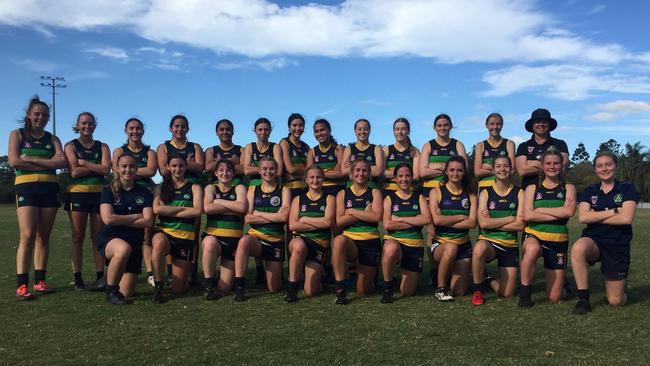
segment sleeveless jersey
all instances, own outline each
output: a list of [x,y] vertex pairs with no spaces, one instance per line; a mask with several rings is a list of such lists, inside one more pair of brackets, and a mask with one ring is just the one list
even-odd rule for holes
[[[187,141],[184,147],[182,148],[177,147],[170,139],[164,143],[166,149],[167,157],[173,154],[177,154],[186,160],[187,160],[189,156],[194,156],[195,152],[195,143]],[[198,177],[199,178],[198,174],[189,171],[188,169],[185,174],[185,178],[190,182],[195,183],[199,183]]]
[[[463,215],[469,217],[471,204],[469,195],[466,191],[459,194],[452,193],[445,184],[443,185],[438,188],[438,203],[441,214],[449,216],[454,215]],[[458,229],[449,227],[435,226],[435,233],[436,235],[434,240],[441,244],[452,244],[461,245],[470,242],[469,230],[465,229]]]
[[[299,147],[292,142],[289,138],[284,138],[288,146],[289,156],[292,163],[294,165],[305,167],[307,158],[307,151],[309,150],[309,146],[305,143],[303,141],[300,147]],[[291,189],[302,188],[307,187],[306,183],[302,177],[297,177],[291,180],[290,181],[289,176],[285,171],[283,186]]]
[[[336,147],[339,145],[333,144],[325,151],[321,151],[320,145],[316,145],[312,150],[313,151],[314,165],[320,167],[325,172],[334,170],[338,162],[336,155]],[[342,189],[344,184],[344,178],[331,180],[329,179],[324,179],[322,183],[323,187],[329,187],[340,186]]]
[[[306,192],[299,195],[299,217],[312,217],[323,218],[325,215],[326,204],[328,195],[323,193],[315,200],[310,199]],[[316,229],[314,230],[299,232],[294,232],[294,233],[312,240],[321,246],[326,248],[330,246],[331,234],[331,229]]]
[[[343,235],[353,240],[368,240],[379,239],[379,232],[376,223],[372,223],[363,221],[358,221],[343,229]],[[369,186],[358,194],[355,192],[353,186],[345,188],[344,193],[344,201],[345,209],[365,210],[368,204],[371,204],[373,200],[372,190]]]
[[[566,225],[569,219],[559,219],[548,222],[529,222],[525,229],[525,233],[533,235],[540,240],[562,244],[568,242],[568,230]],[[565,204],[566,194],[565,187],[559,185],[553,188],[548,188],[543,185],[536,187],[534,198],[534,208],[538,208],[542,207],[553,208],[561,207]]]
[[[216,214],[207,215],[207,220],[205,230],[207,234],[219,237],[236,238],[242,237],[243,229],[243,221],[241,215],[220,213]],[[213,199],[232,201],[236,201],[236,186],[234,185],[227,191],[221,191],[218,185],[214,185],[214,195]]]
[[[497,193],[494,185],[484,188],[488,196],[487,203],[488,210],[490,218],[498,218],[516,216],[519,203],[518,196],[520,189],[513,185],[506,194],[502,196]],[[517,232],[495,230],[493,229],[480,229],[479,239],[483,239],[497,244],[509,247],[517,247]]]
[[[414,217],[420,214],[419,199],[420,195],[412,192],[410,196],[403,198],[396,192],[390,191],[387,196],[390,200],[391,214],[398,217]],[[423,247],[423,239],[421,231],[422,227],[412,227],[404,230],[389,230],[384,237],[384,239],[393,239],[401,243],[410,247]]]
[[[491,145],[491,144],[487,139],[481,142],[483,146],[484,151],[482,157],[482,164],[491,165],[494,159],[500,156],[507,156],[507,147],[508,139],[502,138],[500,143],[496,146]],[[479,188],[489,187],[493,185],[496,178],[493,174],[485,177],[480,178],[479,183]],[[511,164],[515,164],[512,161]]]
[[[90,174],[82,177],[74,178],[70,178],[70,181],[67,187],[67,192],[77,194],[94,193],[95,195],[100,194],[106,182],[104,176],[95,172],[91,172]],[[97,140],[94,141],[92,146],[88,149],[84,147],[78,139],[74,139],[72,142],[74,146],[75,154],[77,158],[96,164],[101,164],[102,156],[102,143]]]
[[[251,143],[251,144],[251,164],[255,167],[259,167],[259,161],[264,157],[274,157],[273,149],[276,143],[270,142],[268,148],[263,152],[259,150],[256,142]],[[249,176],[248,187],[253,187],[261,185],[262,182],[260,174],[253,174]]]
[[[137,152],[132,151],[127,144],[126,144],[121,147],[123,153],[134,157],[136,161],[136,166],[139,168],[143,168],[147,166],[148,162],[148,153],[150,149],[150,146],[144,144],[141,150]],[[155,184],[151,178],[136,178],[136,183],[142,186],[151,190],[155,185]]]
[[[31,170],[27,170],[15,169],[15,185],[17,193],[34,193],[45,194],[58,192],[58,180],[55,169]],[[43,136],[36,138],[32,137],[31,141],[26,140],[24,128],[18,130],[20,137],[20,145],[19,147],[20,155],[25,155],[37,159],[51,159],[55,154],[53,137],[51,133],[44,131]]]
[[[441,145],[434,139],[429,141],[431,151],[428,158],[428,163],[445,163],[453,156],[458,155],[457,146],[458,141],[451,137],[449,144],[445,145]],[[429,188],[435,187],[439,187],[442,180],[442,175],[434,178],[425,180],[423,183],[423,186]]]
[[[223,159],[227,160],[231,160],[235,157],[241,159],[242,146],[238,145],[233,145],[230,149],[226,150],[219,145],[212,146],[213,151],[213,155],[215,160]],[[233,187],[239,184],[242,184],[243,178],[243,174],[238,174],[233,177],[232,183],[231,183]],[[216,182],[216,177],[213,175],[211,178],[212,182]]]
[[[187,240],[195,240],[195,218],[179,218],[173,217],[159,216],[159,221],[158,228],[167,234],[175,238]],[[192,182],[187,181],[186,184],[179,188],[175,188],[173,192],[173,199],[165,204],[169,206],[184,207],[193,207],[193,201]]]
[[[371,167],[376,166],[375,153],[376,144],[370,144],[365,150],[361,150],[357,147],[356,143],[350,143],[350,164],[359,159],[367,160],[370,164]],[[370,179],[368,183],[368,188],[378,188],[379,186],[377,178],[371,176],[369,171]],[[346,186],[350,187],[353,183],[349,180]]]
[[[261,212],[276,213],[282,205],[282,188],[279,184],[270,192],[263,192],[261,185],[259,185],[254,187],[254,199],[253,203],[254,209]],[[284,237],[284,223],[269,223],[265,224],[251,224],[248,234],[270,243],[279,243],[283,241]]]
[[[400,163],[409,163],[413,168],[413,157],[409,148],[403,151],[399,151],[394,144],[389,146],[388,147],[388,153],[385,160],[386,162],[386,169],[392,171]],[[385,190],[396,191],[398,188],[397,184],[393,178],[385,180],[384,188]]]

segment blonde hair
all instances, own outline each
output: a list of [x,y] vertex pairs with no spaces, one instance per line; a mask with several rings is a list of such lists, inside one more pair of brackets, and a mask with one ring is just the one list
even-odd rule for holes
[[[118,170],[116,169],[113,173],[113,177],[109,185],[113,194],[114,198],[119,198],[120,194],[120,193],[123,189],[123,185],[121,180],[121,176]],[[119,162],[122,158],[127,157],[132,158],[135,163],[135,158],[130,154],[126,153],[122,153],[117,159],[117,163],[115,164],[119,164]]]

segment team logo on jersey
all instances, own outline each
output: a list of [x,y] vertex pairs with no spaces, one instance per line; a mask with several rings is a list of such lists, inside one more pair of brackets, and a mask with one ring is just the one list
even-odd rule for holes
[[435,149],[431,151],[431,155],[438,155],[438,151],[439,150]]
[[44,147],[47,149],[51,149],[52,147],[52,145],[50,144],[48,144]]
[[316,261],[321,262],[323,261],[323,252],[321,251],[317,251],[316,256]]
[[565,260],[564,258],[564,254],[562,253],[557,253],[557,264],[560,265],[564,265]]
[[297,151],[293,150],[292,153],[293,156],[295,157],[299,156],[298,155]]
[[347,200],[346,204],[346,208],[351,208],[352,206],[352,200]]
[[466,198],[464,198],[463,200],[462,198],[461,204],[463,208],[468,209],[470,207],[469,202],[470,201]]
[[414,210],[419,210],[419,205],[418,204],[414,204],[413,207]]
[[233,194],[232,193],[229,197],[230,200],[235,200],[236,198],[237,197]]
[[325,211],[325,206],[323,205],[322,204],[319,208],[320,211]]
[[352,162],[355,161],[356,157],[355,155],[351,155],[350,157],[350,161]]
[[281,256],[282,252],[280,248],[275,248],[274,251],[274,255],[275,259],[281,259]]
[[564,198],[564,196],[563,192],[559,192],[557,195],[557,198],[562,199]]
[[144,201],[144,197],[140,196],[137,196],[135,199],[135,203],[138,205],[143,205],[145,200]]
[[532,153],[534,150],[534,146],[528,146],[527,149],[528,153]]
[[394,154],[391,153],[388,159],[393,160],[394,158]]
[[319,156],[315,155],[314,158],[314,160],[316,163],[319,162]]
[[614,203],[619,204],[623,202],[623,197],[621,193],[619,193],[614,196]]
[[591,203],[592,205],[596,205],[598,200],[598,196],[591,196]]
[[371,161],[372,159],[372,157],[370,156],[366,156],[366,160]]
[[281,201],[280,197],[278,196],[273,196],[270,200],[270,204],[275,207],[280,205]]
[[489,156],[489,151],[487,150],[484,151],[484,156],[487,157]]
[[493,201],[492,200],[489,204],[489,207],[488,208],[492,210],[494,210],[496,207],[496,203]]
[[334,158],[333,156],[329,156],[328,158],[330,161],[335,159]]
[[393,205],[393,212],[395,212],[399,211],[399,205]]
[[302,203],[300,210],[302,212],[306,212],[307,210],[307,205],[303,204]]
[[454,151],[450,150],[449,155],[451,156],[455,156],[456,154]]
[[18,196],[18,202],[24,202],[25,199],[24,196]]
[[258,159],[258,155],[257,153],[253,153],[252,159],[255,161],[259,160]]
[[547,149],[546,151],[557,151],[557,149],[554,145],[550,145]]
[[542,199],[542,195],[541,192],[537,192],[535,199],[537,200],[541,200]]
[[188,194],[186,194],[182,197],[187,200],[190,199],[190,195]]
[[509,206],[510,209],[514,209],[516,208],[516,204],[513,202],[511,202]]
[[24,147],[26,148],[30,148],[32,147],[30,142],[24,142]]
[[442,205],[445,206],[450,206],[452,203],[452,201],[448,199],[446,199],[442,201]]

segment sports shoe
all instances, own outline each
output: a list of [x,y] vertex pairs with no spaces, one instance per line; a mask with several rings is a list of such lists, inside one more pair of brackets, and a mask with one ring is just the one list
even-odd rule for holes
[[163,289],[161,288],[155,288],[154,293],[152,300],[153,303],[156,304],[160,304],[164,303],[163,293]]
[[449,301],[453,301],[453,297],[451,296],[446,288],[438,288],[435,292],[435,296],[439,301],[443,301],[445,302]]
[[574,307],[572,313],[575,315],[584,315],[591,311],[592,309],[591,305],[589,301],[584,299],[579,299],[575,306]]
[[477,306],[485,304],[484,303],[483,295],[481,291],[475,291],[473,294],[471,301],[472,304]]
[[47,284],[44,280],[42,280],[35,284],[34,285],[34,291],[39,293],[46,294],[55,292],[55,289],[51,288]]
[[233,297],[234,302],[244,302],[246,299],[245,292],[244,288],[240,287],[241,288],[236,288],[235,290],[234,299]]
[[298,298],[296,289],[288,288],[287,289],[284,296],[284,301],[288,303],[292,303],[297,302]]
[[114,305],[127,305],[127,303],[123,295],[118,291],[114,292],[107,292],[106,295],[106,299],[107,303]]
[[16,290],[16,299],[21,301],[25,300],[29,300],[33,298],[31,293],[29,292],[28,287],[28,286],[24,284],[19,286]]
[[82,291],[86,291],[86,287],[83,281],[79,282],[75,282],[74,284],[74,287],[75,291],[82,292]]
[[220,295],[217,288],[215,287],[206,287],[206,289],[205,300],[212,301],[212,300],[216,300],[220,298]]
[[520,296],[519,299],[518,303],[518,307],[523,308],[530,308],[535,304],[530,296]]
[[349,301],[346,294],[339,295],[337,294],[335,298],[335,302],[333,302],[337,305],[348,305],[349,303]]
[[155,287],[155,282],[154,277],[155,276],[152,275],[148,276],[147,281],[147,282],[151,287]]
[[92,283],[85,288],[89,291],[95,292],[104,291],[105,291],[106,283],[106,278],[105,276],[101,278]]
[[394,301],[394,292],[391,290],[385,289],[382,294],[382,296],[380,300],[380,303],[386,304],[393,303]]

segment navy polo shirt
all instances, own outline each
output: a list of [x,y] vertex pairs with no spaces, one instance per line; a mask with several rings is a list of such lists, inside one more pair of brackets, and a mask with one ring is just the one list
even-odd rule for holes
[[[111,204],[113,207],[113,212],[118,215],[141,214],[145,207],[152,207],[153,196],[149,190],[141,185],[136,184],[129,190],[122,190],[119,195],[119,198],[116,198],[109,186],[103,187],[100,204]],[[108,232],[118,233],[130,236],[140,237],[144,237],[144,229],[136,228],[125,226],[118,226],[114,227],[107,224],[104,230]]]
[[[549,135],[545,142],[539,145],[535,140],[534,135],[528,140],[517,146],[516,157],[522,156],[526,156],[528,160],[537,160],[539,161],[544,153],[549,150],[556,150],[562,153],[568,154],[568,148],[565,141],[551,137],[549,133]],[[527,175],[522,177],[522,181],[521,188],[523,189],[531,184],[536,184],[538,179],[538,175]]]
[[[616,208],[620,208],[625,201],[631,201],[638,202],[639,196],[635,189],[634,185],[628,182],[621,182],[615,181],[613,189],[609,193],[604,193],[601,189],[601,184],[599,183],[587,186],[580,196],[579,203],[585,202],[589,204],[592,210],[597,211],[602,211]],[[583,235],[588,236],[593,236],[599,239],[607,241],[612,241],[622,244],[629,243],[632,238],[632,229],[631,225],[613,225],[598,223],[588,224],[583,231]]]

